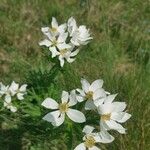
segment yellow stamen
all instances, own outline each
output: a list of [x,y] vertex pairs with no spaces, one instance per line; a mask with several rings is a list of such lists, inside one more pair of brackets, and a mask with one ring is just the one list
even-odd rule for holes
[[53,40],[52,42],[53,44],[51,45],[56,46],[57,44],[57,40]]
[[101,116],[101,120],[105,121],[109,121],[111,116],[111,114],[109,112],[108,114],[104,114]]
[[94,95],[93,91],[89,91],[88,93],[87,91],[85,98],[88,100],[92,100],[93,98],[93,93]]
[[60,113],[61,112],[67,112],[69,107],[68,103],[64,102],[66,103],[61,103],[59,106]]
[[87,148],[92,148],[95,144],[96,141],[95,140],[92,136],[87,136],[85,142],[84,143]]
[[55,27],[51,28],[50,27],[50,31],[55,32],[57,31],[57,28],[53,28]]
[[60,51],[60,55],[64,56],[65,54],[65,52],[66,54],[68,50],[67,49],[63,49],[61,50]]

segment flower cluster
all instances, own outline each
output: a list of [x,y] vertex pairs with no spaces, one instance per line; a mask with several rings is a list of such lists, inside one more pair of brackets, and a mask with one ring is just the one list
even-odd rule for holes
[[26,90],[27,84],[25,84],[19,87],[19,84],[18,84],[13,81],[11,84],[12,85],[9,85],[5,86],[1,81],[0,84],[0,98],[4,98],[4,107],[5,107],[10,110],[10,111],[15,112],[17,111],[17,107],[12,104],[12,97],[15,97],[15,95],[18,100],[23,100],[24,98],[25,93],[26,95]]
[[61,104],[59,104],[54,100],[51,98],[47,98],[43,101],[42,105],[47,108],[50,109],[56,109],[56,110],[47,114],[43,117],[43,119],[49,122],[53,125],[55,126],[59,126],[64,122],[65,118],[65,114],[73,121],[78,123],[82,123],[86,121],[86,119],[83,113],[77,110],[70,108],[78,103],[83,102],[85,102],[85,110],[93,110],[96,112],[100,119],[99,120],[99,126],[100,132],[94,132],[93,134],[94,127],[89,126],[85,126],[84,130],[82,131],[86,134],[83,138],[84,142],[78,145],[75,149],[76,150],[86,150],[86,148],[90,150],[91,149],[98,150],[98,148],[94,145],[97,143],[109,143],[113,141],[114,137],[109,134],[108,131],[111,130],[115,130],[122,134],[125,134],[126,129],[120,124],[126,122],[131,116],[130,114],[124,111],[126,107],[126,103],[124,102],[114,102],[114,98],[118,95],[116,94],[111,95],[110,93],[106,91],[102,88],[103,84],[103,80],[100,79],[96,80],[91,84],[86,80],[85,79],[81,79],[82,89],[80,89],[72,90],[69,95],[69,93],[65,91],[62,92],[61,100]]
[[85,133],[85,134],[83,138],[83,140],[84,142],[78,145],[74,150],[98,150],[100,149],[96,146],[94,146],[98,143],[111,143],[114,139],[113,135],[112,137],[108,132],[101,130],[103,131],[97,132],[93,132],[93,131],[95,128],[91,126],[87,125],[83,128],[83,131],[81,131]]
[[63,67],[65,62],[65,60],[70,63],[71,63],[75,60],[75,56],[79,53],[79,49],[81,45],[85,45],[93,38],[90,36],[89,29],[87,29],[85,25],[82,25],[78,27],[75,19],[72,17],[68,19],[67,23],[66,23],[59,25],[56,19],[57,18],[52,17],[51,27],[42,27],[41,30],[45,36],[46,38],[40,42],[39,43],[40,46],[47,46],[52,54],[52,58],[57,57],[59,59],[61,67]]
[[[103,89],[103,80],[100,79],[96,80],[90,84],[87,80],[81,79],[82,89],[78,88],[70,92],[62,91],[61,99],[59,103],[55,100],[49,97],[44,100],[41,105],[46,108],[52,110],[43,117],[43,120],[50,122],[52,125],[57,127],[61,125],[65,122],[68,123],[65,119],[67,117],[72,121],[78,123],[85,123],[87,119],[82,111],[77,110],[78,107],[74,107],[79,103],[84,103],[84,112],[90,110],[96,113],[99,118],[98,120],[99,124],[98,124],[96,129],[90,125],[86,125],[83,129],[83,133],[85,134],[83,138],[83,142],[77,146],[74,150],[99,150],[96,143],[108,143],[112,142],[115,138],[108,132],[111,130],[115,130],[121,134],[125,134],[126,130],[121,124],[127,121],[131,116],[130,114],[125,111],[126,107],[126,102],[119,102],[113,101],[118,94],[111,94]],[[45,36],[45,39],[39,43],[40,46],[44,46],[48,47],[52,55],[52,59],[57,56],[60,62],[60,66],[63,67],[65,62],[66,61],[70,63],[74,61],[76,56],[79,52],[80,46],[85,45],[92,39],[88,30],[85,25],[77,26],[76,20],[72,17],[68,19],[67,23],[59,25],[56,19],[53,16],[51,24],[51,27],[43,27],[41,30]],[[4,107],[8,109],[13,112],[17,112],[17,107],[12,102],[14,97],[19,100],[23,100],[26,93],[27,83],[21,86],[13,81],[11,84],[6,86],[2,83],[0,83],[0,98],[2,98],[4,103]]]

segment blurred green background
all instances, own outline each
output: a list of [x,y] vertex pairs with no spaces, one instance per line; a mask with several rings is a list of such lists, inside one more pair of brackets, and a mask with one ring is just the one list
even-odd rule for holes
[[[80,87],[80,78],[83,77],[91,82],[99,78],[104,79],[104,88],[111,93],[118,93],[117,100],[127,102],[128,106],[127,110],[132,114],[132,118],[124,125],[127,129],[127,135],[113,134],[116,139],[112,144],[101,145],[101,150],[146,150],[150,149],[150,116],[150,58],[150,1],[148,0],[0,0],[0,80],[7,84],[14,80],[21,83],[30,83],[33,87],[34,94],[32,93],[27,101],[32,101],[33,108],[35,108],[35,114],[30,115],[37,116],[39,120],[43,114],[37,114],[39,108],[36,102],[34,104],[33,99],[41,102],[47,96],[57,95],[62,90],[69,90]],[[46,77],[47,71],[52,65],[50,62],[50,56],[48,56],[48,49],[39,47],[38,43],[43,37],[40,28],[44,26],[50,26],[52,16],[56,17],[59,23],[64,23],[69,17],[74,16],[79,25],[84,24],[89,28],[94,39],[86,46],[84,46],[78,55],[76,61],[71,64],[66,64],[65,67],[68,71],[64,71],[55,82],[49,90],[37,89],[35,88],[48,87],[48,82]],[[0,150],[67,150],[65,146],[66,140],[63,133],[59,137],[55,135],[51,136],[52,132],[59,132],[61,131],[49,129],[45,130],[44,125],[49,126],[49,124],[44,122],[38,126],[37,120],[24,120],[21,127],[17,125],[20,120],[20,115],[13,115],[7,112],[0,112]],[[81,141],[75,140],[74,147]]]

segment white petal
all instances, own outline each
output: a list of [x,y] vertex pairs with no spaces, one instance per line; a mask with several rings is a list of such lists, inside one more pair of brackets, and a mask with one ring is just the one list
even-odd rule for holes
[[85,96],[85,92],[84,91],[80,89],[76,89],[77,93],[78,91],[80,95],[84,97]]
[[51,23],[52,27],[57,29],[58,27],[58,23],[55,17],[52,17],[52,22]]
[[106,94],[104,89],[100,88],[96,90],[95,90],[93,95],[93,99],[96,100],[97,99],[106,97]]
[[64,33],[67,27],[67,24],[65,23],[63,24],[58,27],[58,31],[60,34]]
[[11,92],[11,93],[13,97],[16,93],[16,92],[19,88],[19,84],[18,84],[13,81],[10,86],[9,89]]
[[126,109],[126,103],[124,102],[114,102],[112,103],[114,108],[113,111],[117,112],[121,112],[124,111],[125,107]]
[[23,100],[25,98],[23,96],[25,95],[22,93],[17,93],[17,97],[19,100]]
[[131,116],[131,114],[127,113],[126,112],[122,119],[117,122],[122,123],[123,123],[127,121]]
[[68,20],[68,31],[70,34],[71,37],[77,29],[77,27],[76,20],[72,17],[71,16]]
[[50,47],[49,50],[50,50],[52,54],[52,58],[53,58],[60,54],[57,50],[56,47],[52,46],[54,47]]
[[9,89],[9,86],[6,86],[1,83],[1,88],[0,86],[1,90],[0,88],[0,94],[2,95],[7,93]]
[[52,109],[57,109],[58,108],[58,104],[54,99],[50,98],[46,98],[42,103],[41,105],[45,107],[45,108]]
[[86,121],[86,119],[83,113],[77,110],[72,109],[68,108],[70,109],[67,111],[67,116],[73,121],[78,123],[82,123]]
[[18,109],[14,106],[10,106],[10,111],[12,112],[16,112],[17,110]]
[[48,32],[49,32],[49,27],[42,27],[41,30],[44,34]]
[[96,109],[96,107],[93,101],[91,100],[87,100],[85,104],[85,110],[92,110]]
[[73,58],[67,58],[67,62],[71,63],[75,61],[75,59]]
[[10,88],[14,90],[18,90],[19,86],[19,84],[18,84],[13,81],[10,86]]
[[98,107],[98,110],[99,114],[107,114],[112,112],[113,110],[113,105],[109,103],[105,103],[101,105]]
[[8,103],[12,102],[11,101],[11,97],[8,93],[6,96],[5,94],[5,101]]
[[71,106],[73,106],[77,104],[77,102],[75,90],[73,90],[70,92],[68,105]]
[[112,120],[109,121],[106,121],[106,123],[110,129],[117,130],[119,133],[124,134],[125,134],[125,131],[126,129],[122,127],[123,126],[118,123]]
[[61,68],[62,67],[64,66],[64,59],[60,54],[59,59]]
[[78,102],[83,102],[84,101],[84,97],[79,95],[76,95],[76,98]]
[[7,107],[8,105],[8,103],[4,101],[4,104],[3,102],[4,107]]
[[61,97],[62,103],[67,103],[69,98],[69,93],[65,91],[62,91],[62,96]]
[[101,131],[110,130],[110,129],[106,123],[105,121],[100,120],[100,129]]
[[98,107],[104,102],[105,98],[102,98],[94,100],[94,103],[96,107]]
[[47,39],[44,40],[40,42],[39,43],[40,46],[44,46],[49,47],[53,44]]
[[91,85],[89,88],[90,91],[94,91],[100,88],[102,88],[103,82],[103,80],[99,79],[97,80],[95,80]]
[[102,130],[104,131],[102,131],[98,133],[99,139],[98,138],[97,142],[106,143],[111,143],[114,139],[115,138],[108,133],[109,132]]
[[87,133],[85,134],[89,134],[92,133],[95,128],[91,126],[87,125],[83,128],[82,132]]
[[27,84],[23,84],[25,85],[22,85],[19,89],[20,92],[25,92],[26,90]]
[[95,146],[91,147],[93,148],[89,148],[89,150],[99,150],[101,149]]
[[79,52],[79,49],[76,50],[69,55],[72,57],[76,56]]
[[77,39],[73,38],[70,39],[72,40],[70,40],[72,44],[76,46],[80,46],[80,44]]
[[81,79],[82,89],[87,93],[89,90],[90,85],[88,81],[84,79]]
[[64,122],[65,118],[65,113],[61,113],[58,117],[55,117],[53,122],[52,123],[53,126],[59,126]]
[[[77,101],[80,102],[84,101],[85,94],[83,90],[79,89],[76,89],[77,93],[78,92],[76,96]],[[79,94],[78,95],[78,93],[79,93]]]
[[63,43],[59,43],[61,44],[57,44],[57,48],[60,50],[66,49],[70,49],[71,47],[71,45],[69,44]]
[[66,40],[68,36],[68,33],[63,33],[61,34],[60,34],[57,41],[59,42],[57,43],[64,43]]
[[118,94],[111,94],[113,95],[108,95],[105,100],[105,103],[112,103],[115,98],[117,95]]
[[118,122],[118,121],[122,119],[125,114],[125,112],[115,112],[111,113],[111,119]]
[[82,143],[78,145],[74,150],[86,150],[86,148],[84,144],[85,143]]
[[56,111],[54,111],[49,113],[45,115],[42,119],[47,121],[49,122],[53,122],[57,119],[54,118],[58,118],[60,115],[60,111],[58,110]]

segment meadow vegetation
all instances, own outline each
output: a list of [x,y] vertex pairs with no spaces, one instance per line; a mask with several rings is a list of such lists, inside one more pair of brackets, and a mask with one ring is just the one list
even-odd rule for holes
[[[130,120],[125,124],[128,133],[124,136],[114,132],[115,141],[109,144],[101,145],[101,150],[148,150],[150,146],[150,116],[150,58],[150,39],[149,0],[88,0],[0,0],[0,81],[7,84],[14,80],[21,83],[27,83],[29,86],[29,96],[22,102],[19,113],[13,114],[5,110],[0,111],[0,150],[61,150],[65,150],[70,139],[66,139],[66,132],[65,125],[57,129],[48,123],[42,120],[45,111],[41,106],[42,101],[49,96],[58,99],[62,90],[68,91],[81,86],[80,82],[81,76],[92,82],[100,78],[104,80],[104,88],[113,93],[118,93],[117,100],[127,102],[128,106],[127,110],[132,116]],[[53,15],[61,23],[65,22],[69,17],[74,16],[79,24],[84,24],[89,28],[93,38],[92,42],[82,48],[75,61],[71,64],[65,64],[64,69],[60,70],[56,70],[52,73],[48,71],[53,65],[50,54],[47,49],[39,46],[38,42],[42,40],[43,36],[41,32],[41,27],[50,25]],[[74,148],[80,141],[83,136],[73,134],[74,141],[73,142]],[[75,130],[81,133],[83,125],[74,125]],[[89,122],[89,124],[97,123],[95,115]],[[59,76],[54,78],[55,71],[59,71]],[[92,112],[89,112],[89,119]]]

